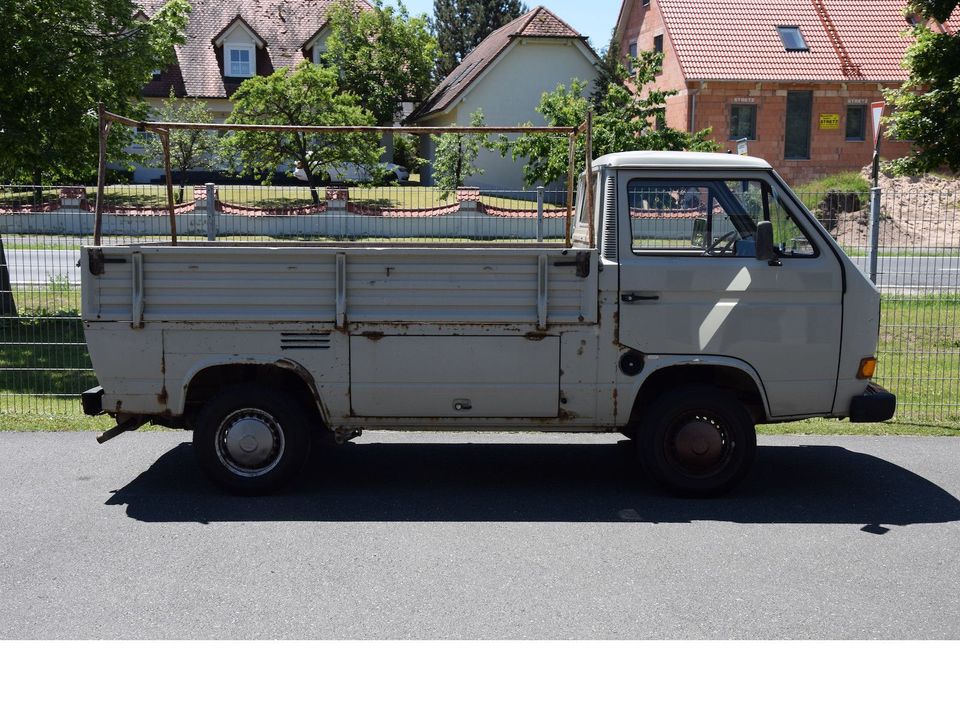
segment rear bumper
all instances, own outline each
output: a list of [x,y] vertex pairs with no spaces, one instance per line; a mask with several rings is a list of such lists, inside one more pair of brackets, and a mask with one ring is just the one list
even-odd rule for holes
[[880,422],[891,419],[894,415],[896,410],[896,395],[871,382],[864,393],[852,399],[850,409],[850,421],[855,423]]
[[85,391],[81,395],[81,401],[84,414],[92,416],[103,414],[102,400],[104,393],[102,386],[98,386]]

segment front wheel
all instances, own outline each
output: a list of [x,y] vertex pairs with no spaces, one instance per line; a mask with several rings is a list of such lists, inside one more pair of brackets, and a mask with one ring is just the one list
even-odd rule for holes
[[290,481],[302,468],[310,449],[309,421],[302,407],[286,393],[251,384],[229,387],[205,405],[198,416],[193,441],[195,456],[202,470],[214,481],[231,492],[243,495],[261,495],[278,490]]
[[679,494],[689,496],[716,496],[729,491],[748,474],[756,455],[756,434],[752,418],[733,393],[702,385],[691,385],[666,392],[644,411],[637,436],[638,455],[643,467],[656,481]]

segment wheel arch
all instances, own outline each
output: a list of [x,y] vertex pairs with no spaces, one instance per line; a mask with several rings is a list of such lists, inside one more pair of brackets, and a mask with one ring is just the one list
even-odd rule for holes
[[303,403],[323,424],[327,425],[329,416],[312,374],[300,364],[286,358],[226,358],[198,364],[191,368],[184,378],[177,407],[175,413],[185,416],[189,422],[203,404],[226,386],[249,382],[286,390]]
[[666,391],[679,385],[694,384],[703,384],[734,392],[743,403],[756,423],[765,422],[770,416],[769,406],[762,382],[754,369],[748,364],[733,358],[717,357],[672,357],[648,363],[645,371],[632,389],[633,395],[629,413],[624,424],[628,427],[636,427],[644,408],[648,406]]

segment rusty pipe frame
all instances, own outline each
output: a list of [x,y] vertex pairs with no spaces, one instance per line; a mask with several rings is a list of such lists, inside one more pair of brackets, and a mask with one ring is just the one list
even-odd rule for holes
[[106,148],[111,122],[108,118],[110,114],[105,111],[102,101],[98,106],[99,145],[98,158],[97,193],[95,207],[94,238],[94,246],[100,246],[101,242],[106,166]]
[[176,217],[172,181],[171,163],[170,154],[170,134],[168,130],[160,130],[156,132],[159,136],[164,156],[164,166],[171,237],[171,244],[175,246],[177,243],[177,238]]
[[521,134],[525,133],[540,134],[568,134],[574,131],[573,127],[558,126],[554,127],[534,126],[503,126],[463,127],[451,126],[441,127],[405,126],[398,127],[388,126],[312,126],[290,125],[254,125],[215,123],[192,123],[140,121],[107,112],[106,117],[111,121],[148,131],[167,130],[201,130],[279,132],[304,132],[337,134],[352,133],[400,133],[426,135],[431,134],[481,134],[504,133]]
[[595,230],[594,186],[592,164],[593,145],[592,141],[593,135],[593,110],[588,110],[585,124],[586,128],[585,143],[585,182],[586,204],[588,216],[588,234],[589,246],[592,250],[596,245]]
[[[592,112],[588,114],[587,122],[578,127],[510,126],[458,127],[454,126],[438,127],[407,126],[401,127],[363,126],[244,125],[240,124],[163,122],[141,121],[108,112],[101,102],[98,106],[100,134],[98,177],[98,191],[95,220],[94,245],[100,245],[105,175],[106,139],[112,122],[159,134],[163,152],[172,245],[177,245],[177,233],[169,146],[171,130],[192,130],[329,133],[333,134],[398,132],[421,135],[440,134],[483,134],[502,133],[525,134],[564,134],[568,135],[569,163],[567,190],[566,248],[572,247],[572,237],[576,142],[579,135],[586,130],[588,158],[591,151]],[[588,206],[591,215],[590,232],[591,248],[594,243],[594,231],[592,225],[592,190],[587,182]]]
[[566,224],[565,246],[568,248],[572,247],[573,210],[574,198],[575,168],[576,142],[579,133],[575,130],[568,135],[568,162]]

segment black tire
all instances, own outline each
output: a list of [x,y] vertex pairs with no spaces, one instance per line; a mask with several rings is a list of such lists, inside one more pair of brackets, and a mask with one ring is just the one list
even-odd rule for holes
[[302,405],[287,393],[252,384],[229,386],[204,406],[198,415],[193,435],[193,448],[199,466],[209,478],[232,493],[242,495],[260,495],[278,491],[300,472],[309,453],[310,447],[309,419]]
[[748,475],[756,456],[756,434],[752,417],[733,393],[704,385],[692,385],[668,391],[655,400],[643,413],[638,432],[637,445],[639,459],[645,471],[659,483],[678,495],[700,497],[718,496],[731,490]]

